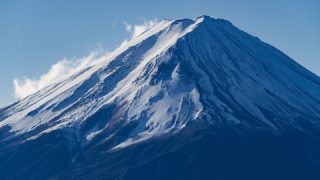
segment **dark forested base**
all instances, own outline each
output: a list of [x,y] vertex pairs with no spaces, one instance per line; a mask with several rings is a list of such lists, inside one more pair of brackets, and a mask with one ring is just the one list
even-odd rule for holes
[[175,179],[251,179],[303,179],[316,180],[320,179],[320,148],[319,137],[293,131],[289,133],[278,135],[262,132],[249,132],[241,133],[228,129],[193,127],[175,135],[164,136],[131,146],[122,150],[106,151],[103,147],[108,147],[108,142],[101,141],[87,148],[76,145],[70,147],[70,137],[60,135],[64,134],[58,131],[21,145],[12,145],[12,149],[1,149],[1,168],[0,175],[1,179],[45,179],[49,178],[58,179]]

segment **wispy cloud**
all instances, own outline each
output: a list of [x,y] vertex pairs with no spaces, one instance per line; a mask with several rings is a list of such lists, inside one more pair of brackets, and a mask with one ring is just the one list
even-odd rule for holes
[[[91,66],[98,62],[101,58],[101,54],[105,55],[109,52],[104,51],[100,48],[92,52],[87,56],[82,58],[76,59],[67,59],[65,58],[52,65],[49,70],[38,78],[28,78],[30,77],[17,78],[13,80],[14,90],[14,96],[19,99],[27,96],[31,94],[36,92],[41,89],[52,84],[60,81],[89,66]],[[120,46],[124,45],[125,43],[134,38],[158,23],[157,18],[152,20],[146,20],[141,24],[131,24],[127,22],[123,21],[125,29],[129,34],[129,38],[127,38],[122,42]],[[116,22],[114,22],[112,26],[114,27]]]
[[158,23],[158,20],[156,19],[152,19],[154,20],[143,20],[145,21],[141,24],[131,24],[125,21],[123,21],[124,24],[127,32],[131,34],[131,38],[133,38],[139,35],[145,31],[152,27]]
[[127,32],[128,32],[130,36],[129,40],[128,38],[123,41],[120,46],[124,45],[125,44],[130,40],[138,36],[147,30],[156,25],[156,24],[160,22],[155,18],[156,19],[150,20],[143,20],[145,21],[141,24],[131,24],[125,21],[123,21],[123,23]]
[[64,79],[79,71],[84,69],[95,64],[96,63],[100,60],[99,55],[103,54],[99,51],[93,51],[86,57],[81,58],[77,59],[67,59],[65,58],[52,65],[48,72],[42,75],[38,78],[31,78],[25,77],[21,78],[17,78],[13,80],[14,90],[14,94],[16,98],[23,98],[49,85],[55,83]]

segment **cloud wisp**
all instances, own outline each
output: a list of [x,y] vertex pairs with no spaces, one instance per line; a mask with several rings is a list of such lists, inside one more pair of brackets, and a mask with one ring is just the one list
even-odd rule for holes
[[[91,52],[88,56],[82,58],[76,59],[72,59],[70,60],[65,58],[52,65],[48,71],[37,78],[30,78],[28,77],[18,78],[13,79],[14,93],[15,98],[20,99],[25,97],[40,90],[41,89],[50,85],[58,82],[69,77],[75,73],[97,63],[102,59],[100,55],[106,56],[109,52],[104,51],[100,48],[99,50]],[[152,27],[158,23],[157,19],[148,21],[146,20],[141,24],[131,24],[124,21],[125,30],[129,33],[129,39],[127,38],[122,42],[120,46],[122,46],[130,40],[136,37],[145,31]]]
[[87,57],[85,57],[78,59],[73,59],[69,60],[65,58],[52,65],[49,71],[42,75],[38,78],[30,78],[26,77],[22,78],[16,78],[13,80],[14,90],[14,96],[19,99],[27,96],[38,91],[39,90],[47,86],[60,81],[70,76],[79,71],[84,69],[97,63],[100,59],[98,58],[100,54],[98,51],[95,51],[90,53]]
[[125,39],[121,44],[120,46],[122,46],[128,42],[130,40],[138,36],[147,30],[159,23],[159,22],[156,18],[152,20],[143,20],[145,21],[141,24],[131,24],[125,21],[123,21],[124,27],[125,25],[125,30],[129,33],[130,37],[129,39]]
[[132,25],[134,24],[129,24],[129,23],[125,21],[123,22],[125,26],[127,32],[131,34],[131,38],[132,38],[136,37],[150,28],[154,26],[158,23],[158,20],[156,19],[152,20],[145,20],[142,24],[138,24]]

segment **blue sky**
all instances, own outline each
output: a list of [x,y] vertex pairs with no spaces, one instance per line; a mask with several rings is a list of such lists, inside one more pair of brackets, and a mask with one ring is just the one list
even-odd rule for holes
[[126,1],[122,0],[112,1],[92,0],[49,0],[1,0],[0,5],[0,107],[15,102],[13,81],[16,77],[20,79],[24,77],[36,79],[49,70],[52,65],[65,58],[70,59],[75,59],[87,56],[94,50],[99,49],[110,51],[116,48],[126,38],[130,37],[123,22],[127,22],[131,24],[140,24],[150,20],[159,19],[193,18],[205,14],[215,18],[225,18],[241,29],[278,48],[298,62],[320,76],[320,1],[314,0],[274,0],[264,1],[242,0],[199,0],[195,1],[181,0],[160,0],[156,1],[144,0]]

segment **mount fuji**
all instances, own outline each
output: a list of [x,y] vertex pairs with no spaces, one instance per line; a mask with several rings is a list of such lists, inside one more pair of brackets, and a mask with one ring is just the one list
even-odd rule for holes
[[167,20],[162,21],[120,47],[96,63],[9,106],[0,109],[0,179],[320,179],[320,78],[303,67],[282,52],[232,25],[229,21],[202,16],[195,19]]

